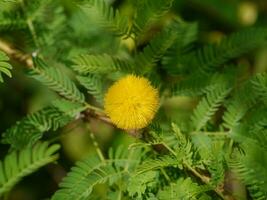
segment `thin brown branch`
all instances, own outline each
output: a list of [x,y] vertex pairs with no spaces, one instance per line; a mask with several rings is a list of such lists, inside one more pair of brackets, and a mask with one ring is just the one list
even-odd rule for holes
[[[8,43],[0,39],[0,50],[1,50],[7,54],[10,58],[22,64],[26,67],[25,68],[29,69],[33,68],[33,61],[31,55],[27,54],[26,54],[23,52],[14,48],[13,46]],[[85,117],[89,117],[97,119],[102,121],[108,124],[113,125],[113,124],[110,120],[104,113],[102,110],[96,107],[90,105],[86,105],[88,106],[88,109],[83,113],[87,116]]]
[[[193,175],[197,177],[204,183],[208,185],[210,181],[210,177],[205,176],[201,174],[196,170],[189,165],[190,164],[184,163],[184,165]],[[218,196],[219,196],[224,200],[229,200],[227,199],[229,198],[224,195],[222,190],[218,187],[219,188],[215,188],[214,190]]]
[[[191,172],[194,176],[198,178],[204,183],[208,185],[209,185],[210,181],[210,177],[208,177],[199,173],[197,170],[192,167],[188,163],[184,161],[183,164],[186,169]],[[222,190],[218,187],[219,188],[215,188],[214,190],[218,196],[219,196],[224,200],[228,200],[229,198],[225,196],[224,197],[223,191],[224,190]],[[162,143],[164,147],[168,149],[170,153],[172,153],[176,158],[177,156],[176,151],[175,153],[172,149],[172,148],[169,147],[166,143]]]
[[33,62],[31,56],[32,55],[26,54],[12,47],[13,46],[4,41],[0,39],[0,50],[1,50],[7,54],[10,58],[18,62],[23,64],[26,68],[32,68],[33,66]]
[[110,125],[114,126],[115,125],[111,122],[110,118],[107,117],[104,113],[105,112],[99,112],[95,110],[88,108],[90,109],[88,109],[83,112],[84,116],[84,118],[88,119],[92,118],[97,119]]

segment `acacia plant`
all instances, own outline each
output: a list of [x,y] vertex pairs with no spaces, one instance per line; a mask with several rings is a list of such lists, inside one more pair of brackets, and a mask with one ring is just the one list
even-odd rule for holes
[[[88,133],[92,138],[96,153],[78,161],[61,181],[50,199],[55,200],[115,199],[176,200],[209,199],[253,199],[262,200],[267,198],[267,105],[267,75],[263,70],[259,72],[242,61],[247,60],[252,64],[255,59],[255,52],[263,48],[267,41],[267,28],[261,24],[246,28],[238,27],[225,29],[225,36],[219,37],[218,42],[210,42],[206,41],[196,17],[194,22],[183,19],[179,12],[180,4],[186,1],[164,0],[131,0],[114,2],[102,0],[65,1],[55,0],[8,0],[0,2],[0,81],[8,87],[6,75],[10,76],[19,67],[27,77],[35,79],[55,93],[54,101],[35,112],[30,113],[1,134],[1,143],[9,146],[9,150],[0,163],[0,195],[8,199],[15,185],[24,178],[50,163],[61,165],[60,135],[63,128],[78,121],[89,126]],[[100,147],[90,127],[95,119],[109,125],[115,131],[122,130],[126,136],[134,138],[132,144],[121,144],[106,151]],[[190,105],[182,115],[179,109],[167,110],[167,104],[171,101],[175,103],[185,101]],[[100,185],[105,185],[104,192],[98,193],[95,188]]]

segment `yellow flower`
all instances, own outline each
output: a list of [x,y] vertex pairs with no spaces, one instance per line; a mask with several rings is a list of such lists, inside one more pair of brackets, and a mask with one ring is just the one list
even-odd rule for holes
[[159,101],[158,92],[150,83],[148,79],[140,77],[133,75],[128,75],[121,79],[111,86],[108,91],[105,97],[104,103],[105,113],[109,116],[111,120],[118,128],[125,129],[140,129],[146,127],[150,123],[154,116],[157,110],[159,105]]

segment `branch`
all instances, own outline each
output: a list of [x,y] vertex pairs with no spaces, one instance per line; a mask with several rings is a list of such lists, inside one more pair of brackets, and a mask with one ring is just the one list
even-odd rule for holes
[[[194,176],[198,178],[204,183],[208,185],[209,185],[210,179],[210,177],[208,177],[199,173],[197,170],[192,167],[186,162],[184,160],[183,164],[186,169],[191,172]],[[229,198],[225,196],[224,197],[223,191],[224,190],[222,190],[218,187],[214,189],[213,189],[218,196],[222,199],[224,200],[228,200]],[[168,149],[170,152],[171,153],[176,157],[177,157],[177,155],[166,143],[162,143],[164,147]]]
[[4,41],[0,39],[0,50],[1,50],[6,53],[9,57],[18,62],[23,64],[26,68],[30,69],[33,68],[33,61],[30,54],[26,54],[12,47],[13,46]]
[[[25,53],[21,51],[16,49],[6,42],[0,39],[0,50],[1,50],[7,54],[10,58],[22,64],[23,64],[24,67],[28,69],[32,69],[34,66],[32,58],[30,54],[25,54]],[[85,117],[94,118],[95,118],[109,124],[113,125],[109,118],[104,114],[104,111],[99,108],[95,107],[91,105],[87,104],[88,109],[87,107],[86,111],[84,111],[85,115]]]
[[[188,164],[186,163],[184,163],[184,165],[193,175],[197,177],[204,183],[208,185],[209,184],[210,178],[206,176],[202,175]],[[219,196],[224,200],[228,200],[228,198],[224,196],[223,191],[218,187],[214,189],[214,190],[218,196]]]

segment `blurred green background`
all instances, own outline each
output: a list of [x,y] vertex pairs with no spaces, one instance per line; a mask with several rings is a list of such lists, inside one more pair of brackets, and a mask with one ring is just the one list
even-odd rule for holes
[[[267,0],[244,1],[240,0],[176,0],[171,11],[170,15],[175,14],[186,20],[187,22],[198,22],[200,43],[217,43],[223,35],[236,31],[244,27],[256,25],[267,25]],[[27,177],[16,186],[10,195],[10,200],[37,200],[49,198],[55,191],[59,182],[73,164],[73,163],[86,155],[94,153],[94,149],[88,128],[85,124],[80,121],[76,121],[54,133],[49,133],[47,137],[57,134],[62,145],[59,165],[53,164],[47,166],[35,173]],[[12,70],[13,78],[9,78],[5,77],[5,82],[0,85],[0,134],[27,114],[37,110],[50,103],[51,100],[55,98],[55,94],[37,82],[31,79],[26,76],[24,67],[13,61],[12,62],[14,69]],[[133,139],[128,136],[121,131],[95,120],[91,122],[90,131],[94,134],[105,154],[111,146],[115,147],[121,143],[130,143]],[[91,45],[83,49],[88,52],[93,50],[94,52],[101,51],[104,47],[109,51],[117,51],[117,46],[111,43],[109,39],[110,35],[95,27],[93,21],[86,22],[85,26],[79,26],[85,30],[75,30],[83,34],[87,34],[87,38]],[[193,102],[186,98],[169,99],[162,107],[168,114],[170,118],[178,118],[187,113],[187,110],[192,107]],[[258,50],[255,54],[256,60],[251,60],[248,58],[243,58],[238,61],[247,67],[248,71],[251,69],[258,72],[262,71],[266,71],[267,63],[267,48]],[[75,23],[80,17],[76,9],[72,9],[74,1],[70,0],[61,0],[61,4],[64,5],[64,10],[71,20],[70,23]],[[118,8],[125,14],[131,12],[130,3],[135,0],[106,0],[113,5]],[[7,152],[9,146],[0,145],[0,157],[2,158]],[[130,48],[130,43],[125,40],[126,47]],[[0,37],[5,34],[0,32]],[[100,192],[104,189],[100,187]]]

